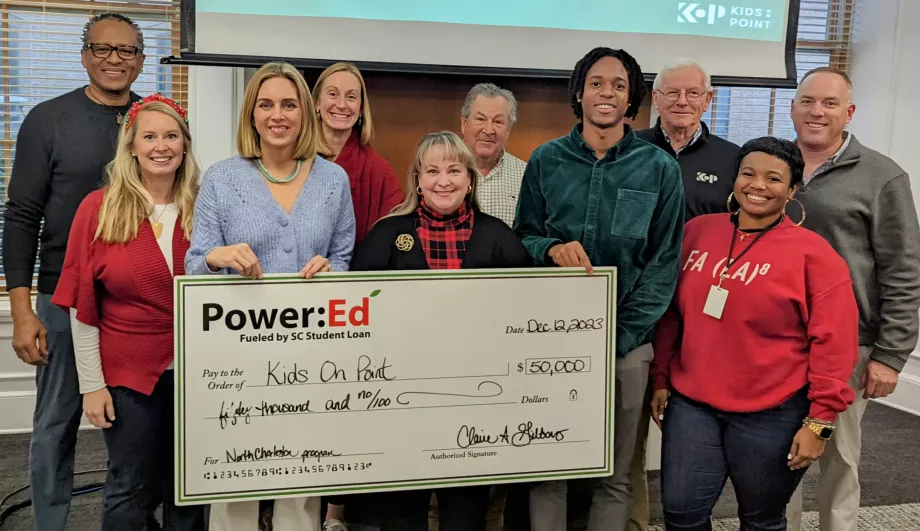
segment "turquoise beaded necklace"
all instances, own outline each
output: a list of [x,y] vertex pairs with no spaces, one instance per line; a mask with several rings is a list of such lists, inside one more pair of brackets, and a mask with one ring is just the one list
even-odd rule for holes
[[288,183],[295,179],[299,172],[303,164],[303,160],[298,160],[295,169],[287,177],[280,179],[276,178],[269,173],[263,165],[260,159],[256,159],[257,166],[261,174],[270,182],[280,184]]

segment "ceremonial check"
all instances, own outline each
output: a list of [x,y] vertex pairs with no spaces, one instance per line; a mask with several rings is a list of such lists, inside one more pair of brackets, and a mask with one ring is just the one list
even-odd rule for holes
[[287,497],[599,476],[612,474],[616,283],[614,268],[596,268],[592,277],[577,269],[540,269],[323,274],[309,280],[288,276],[269,276],[260,280],[223,276],[176,277],[176,384],[177,504],[192,504]]

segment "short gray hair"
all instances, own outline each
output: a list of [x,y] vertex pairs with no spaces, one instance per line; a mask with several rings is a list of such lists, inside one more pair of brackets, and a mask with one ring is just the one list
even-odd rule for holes
[[465,100],[461,111],[461,115],[464,119],[469,118],[472,110],[472,105],[478,96],[483,96],[489,98],[502,97],[508,102],[509,108],[509,118],[510,126],[515,125],[517,118],[517,102],[512,92],[506,89],[501,88],[494,84],[490,83],[479,83],[472,87],[468,93]]
[[704,75],[705,91],[712,91],[711,77],[707,71],[697,62],[688,58],[677,58],[668,61],[657,75],[653,84],[653,90],[659,90],[662,83],[664,75],[670,72],[681,68],[690,67],[697,69]]

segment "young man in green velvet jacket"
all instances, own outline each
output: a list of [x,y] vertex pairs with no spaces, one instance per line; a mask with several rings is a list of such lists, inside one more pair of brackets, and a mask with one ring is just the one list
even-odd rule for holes
[[[641,415],[652,352],[650,337],[653,327],[670,303],[676,287],[685,209],[680,169],[676,161],[660,149],[638,138],[624,120],[635,117],[646,93],[640,67],[626,51],[596,47],[577,63],[569,83],[570,98],[578,122],[569,134],[542,145],[533,152],[525,170],[514,227],[537,264],[571,267],[615,266],[617,270],[617,301],[614,436],[614,474],[596,482],[587,531],[625,531],[631,510],[632,498],[629,474],[639,422],[649,422]],[[566,482],[556,481],[536,485],[529,494],[532,531],[566,531]]]

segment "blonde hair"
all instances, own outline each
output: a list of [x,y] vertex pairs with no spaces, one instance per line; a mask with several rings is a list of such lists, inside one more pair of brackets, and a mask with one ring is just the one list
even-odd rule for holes
[[358,79],[361,89],[361,102],[360,111],[363,122],[361,126],[360,137],[360,145],[367,145],[373,137],[374,131],[370,105],[365,82],[361,73],[357,67],[349,63],[339,62],[330,66],[323,71],[318,78],[314,87],[312,95],[314,101],[314,105],[318,106],[324,81],[333,74],[340,72],[347,72],[352,74]]
[[480,210],[476,195],[477,185],[481,176],[476,166],[475,157],[459,136],[451,131],[439,131],[441,132],[427,134],[418,143],[414,159],[409,169],[404,201],[393,208],[387,217],[404,215],[414,212],[419,206],[419,195],[417,189],[419,185],[419,178],[422,168],[424,158],[431,149],[440,147],[443,151],[445,160],[455,160],[465,166],[469,174],[471,190],[469,194],[470,206],[476,210]]
[[[125,243],[136,238],[141,224],[153,211],[155,202],[142,183],[140,163],[132,154],[137,122],[136,117],[129,127],[123,127],[119,134],[115,157],[105,168],[106,182],[104,196],[99,215],[99,223],[93,240],[100,238],[107,243]],[[199,185],[199,167],[193,153],[192,141],[188,125],[170,105],[157,101],[144,103],[138,113],[159,112],[167,115],[177,122],[184,138],[184,156],[177,170],[173,188],[174,199],[182,219],[182,227],[186,239],[190,239],[193,222],[193,211]]]
[[237,147],[240,156],[250,159],[262,157],[260,137],[253,122],[253,115],[261,86],[267,80],[279,77],[287,79],[294,84],[302,114],[301,126],[293,156],[294,160],[304,160],[311,159],[318,154],[324,157],[330,157],[332,153],[321,134],[309,87],[299,71],[289,64],[282,62],[271,62],[264,65],[253,75],[246,88],[238,124]]

